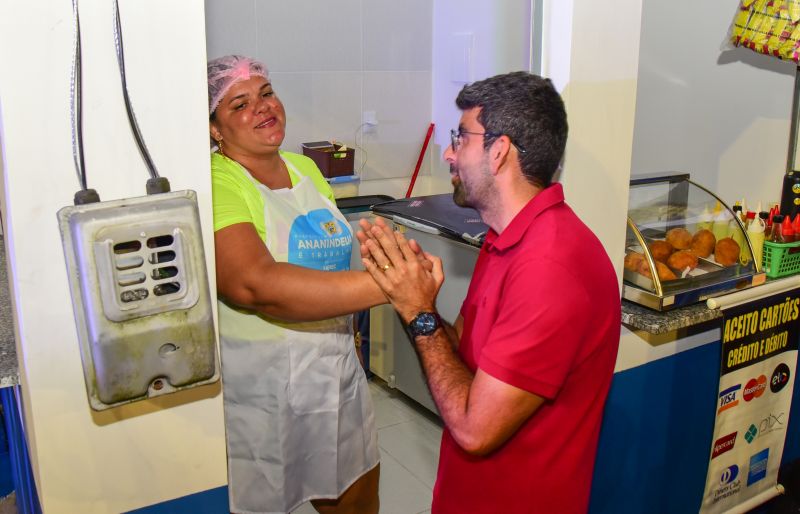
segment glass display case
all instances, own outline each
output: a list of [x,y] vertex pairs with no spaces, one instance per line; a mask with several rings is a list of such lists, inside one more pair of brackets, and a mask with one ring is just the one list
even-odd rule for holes
[[734,289],[741,289],[763,283],[766,277],[754,259],[751,245],[741,218],[713,193],[690,180],[687,174],[632,179],[630,185],[625,258],[623,277],[623,298],[656,310],[662,311],[698,302]]

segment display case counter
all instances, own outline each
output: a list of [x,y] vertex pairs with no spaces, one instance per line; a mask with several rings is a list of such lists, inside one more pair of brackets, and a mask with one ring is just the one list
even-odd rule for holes
[[13,386],[19,384],[19,378],[12,310],[6,260],[5,243],[0,235],[0,387]]
[[642,330],[654,334],[664,334],[675,330],[682,329],[722,317],[722,312],[718,309],[709,309],[705,302],[690,305],[663,312],[659,312],[636,304],[627,300],[622,300],[622,323],[633,329]]

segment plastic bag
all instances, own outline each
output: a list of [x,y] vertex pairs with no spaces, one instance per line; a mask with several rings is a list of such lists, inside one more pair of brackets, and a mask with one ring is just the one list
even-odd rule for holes
[[800,63],[800,0],[741,0],[729,32],[730,43],[734,46],[743,46],[756,52]]

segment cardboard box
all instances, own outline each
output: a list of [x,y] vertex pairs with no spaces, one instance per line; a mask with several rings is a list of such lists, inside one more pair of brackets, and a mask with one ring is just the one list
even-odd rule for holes
[[301,144],[304,155],[312,159],[326,178],[330,178],[354,174],[354,154],[355,152],[353,148],[346,148],[346,150],[340,150],[341,145],[334,145],[327,141],[320,141],[318,142],[310,142]]

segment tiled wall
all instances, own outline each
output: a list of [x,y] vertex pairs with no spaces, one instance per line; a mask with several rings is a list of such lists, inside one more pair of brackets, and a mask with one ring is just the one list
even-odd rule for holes
[[[251,55],[263,60],[269,69],[273,84],[287,111],[287,133],[283,149],[300,152],[301,142],[335,139],[356,147],[356,171],[366,180],[409,176],[413,172],[431,117],[433,3],[428,0],[340,0],[336,2],[313,0],[206,0],[207,51],[209,59],[232,53]],[[374,111],[379,125],[370,130],[362,126],[363,111]],[[430,173],[430,157],[439,158],[430,146],[421,173]]]

